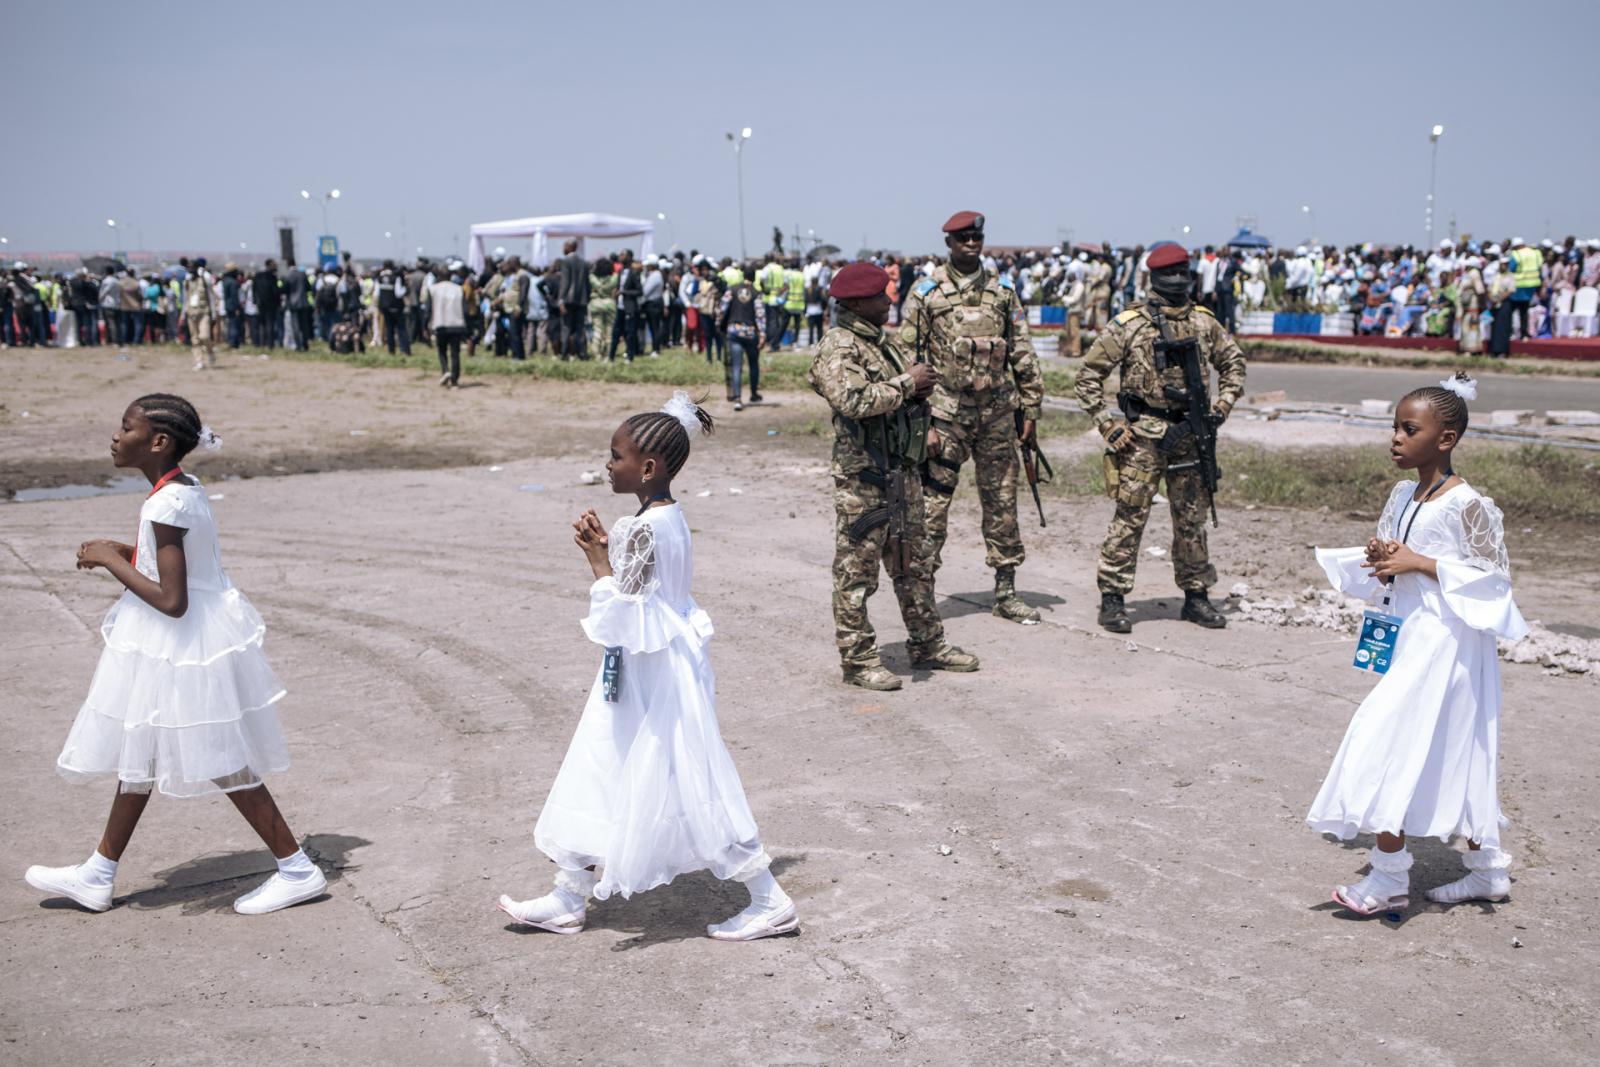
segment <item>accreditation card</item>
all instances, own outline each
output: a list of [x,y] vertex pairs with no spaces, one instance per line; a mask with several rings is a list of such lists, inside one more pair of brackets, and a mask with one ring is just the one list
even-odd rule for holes
[[1386,673],[1391,661],[1398,631],[1403,622],[1401,618],[1374,610],[1364,611],[1361,633],[1353,663],[1354,668],[1381,674]]
[[606,647],[604,655],[601,682],[603,700],[607,702],[617,702],[619,698],[620,680],[620,672],[623,648],[617,645],[616,647]]

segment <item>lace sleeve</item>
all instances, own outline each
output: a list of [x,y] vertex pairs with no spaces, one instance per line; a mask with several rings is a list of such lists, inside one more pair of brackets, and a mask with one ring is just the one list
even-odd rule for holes
[[1494,504],[1490,497],[1473,497],[1460,508],[1460,538],[1465,562],[1482,570],[1494,572],[1509,578],[1509,558],[1504,543],[1503,514]]
[[1399,538],[1399,518],[1403,508],[1407,489],[1414,491],[1415,483],[1410,481],[1401,481],[1393,487],[1378,522],[1376,535],[1379,540],[1389,540]]
[[614,526],[610,536],[609,558],[618,592],[623,596],[639,600],[646,600],[654,594],[657,588],[654,532],[650,523],[641,519],[622,518]]

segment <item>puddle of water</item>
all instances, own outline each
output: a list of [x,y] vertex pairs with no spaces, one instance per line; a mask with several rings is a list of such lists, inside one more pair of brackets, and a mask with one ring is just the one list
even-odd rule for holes
[[102,495],[131,493],[149,490],[149,481],[141,475],[124,475],[101,485],[67,485],[49,488],[30,488],[17,491],[13,499],[17,503],[84,498]]

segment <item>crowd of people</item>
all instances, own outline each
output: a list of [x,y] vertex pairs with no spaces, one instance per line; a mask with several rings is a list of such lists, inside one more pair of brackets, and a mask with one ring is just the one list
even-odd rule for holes
[[[0,346],[194,343],[183,310],[198,279],[210,287],[212,341],[230,348],[305,348],[319,342],[341,352],[379,345],[408,355],[414,342],[438,347],[442,385],[458,381],[461,349],[519,360],[543,352],[567,359],[634,360],[682,345],[713,360],[739,361],[757,386],[761,352],[816,344],[831,317],[827,283],[846,260],[784,256],[776,251],[751,262],[687,251],[641,258],[626,250],[587,259],[570,240],[560,258],[540,267],[513,255],[488,260],[478,271],[455,259],[361,265],[350,259],[309,269],[268,260],[253,272],[229,262],[213,275],[200,258],[142,274],[126,265],[51,274],[16,261],[0,283]],[[1568,237],[1562,243],[1446,241],[1427,254],[1413,246],[1205,247],[1193,253],[1194,298],[1236,333],[1245,313],[1266,310],[1348,315],[1351,334],[1454,337],[1462,351],[1507,355],[1512,338],[1551,337],[1584,289],[1600,288],[1600,240]],[[1076,354],[1121,310],[1145,299],[1149,285],[1148,257],[1159,243],[1147,247],[1086,246],[987,250],[983,265],[1017,292],[1023,304],[1064,308],[1063,353]],[[886,269],[895,324],[914,281],[930,276],[942,259],[882,253],[860,257]],[[743,284],[755,291],[753,315],[729,293]]]

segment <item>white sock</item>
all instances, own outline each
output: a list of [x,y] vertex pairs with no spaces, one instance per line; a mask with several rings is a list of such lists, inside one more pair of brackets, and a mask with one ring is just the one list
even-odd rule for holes
[[279,874],[290,880],[302,880],[311,876],[316,872],[316,867],[305,854],[302,850],[298,850],[290,856],[276,860]]
[[789,897],[778,884],[768,869],[763,869],[757,874],[744,881],[751,895],[752,904],[764,910],[774,910],[789,902]]
[[113,882],[119,862],[108,859],[96,850],[79,868],[79,875],[86,885],[97,887],[110,886]]

